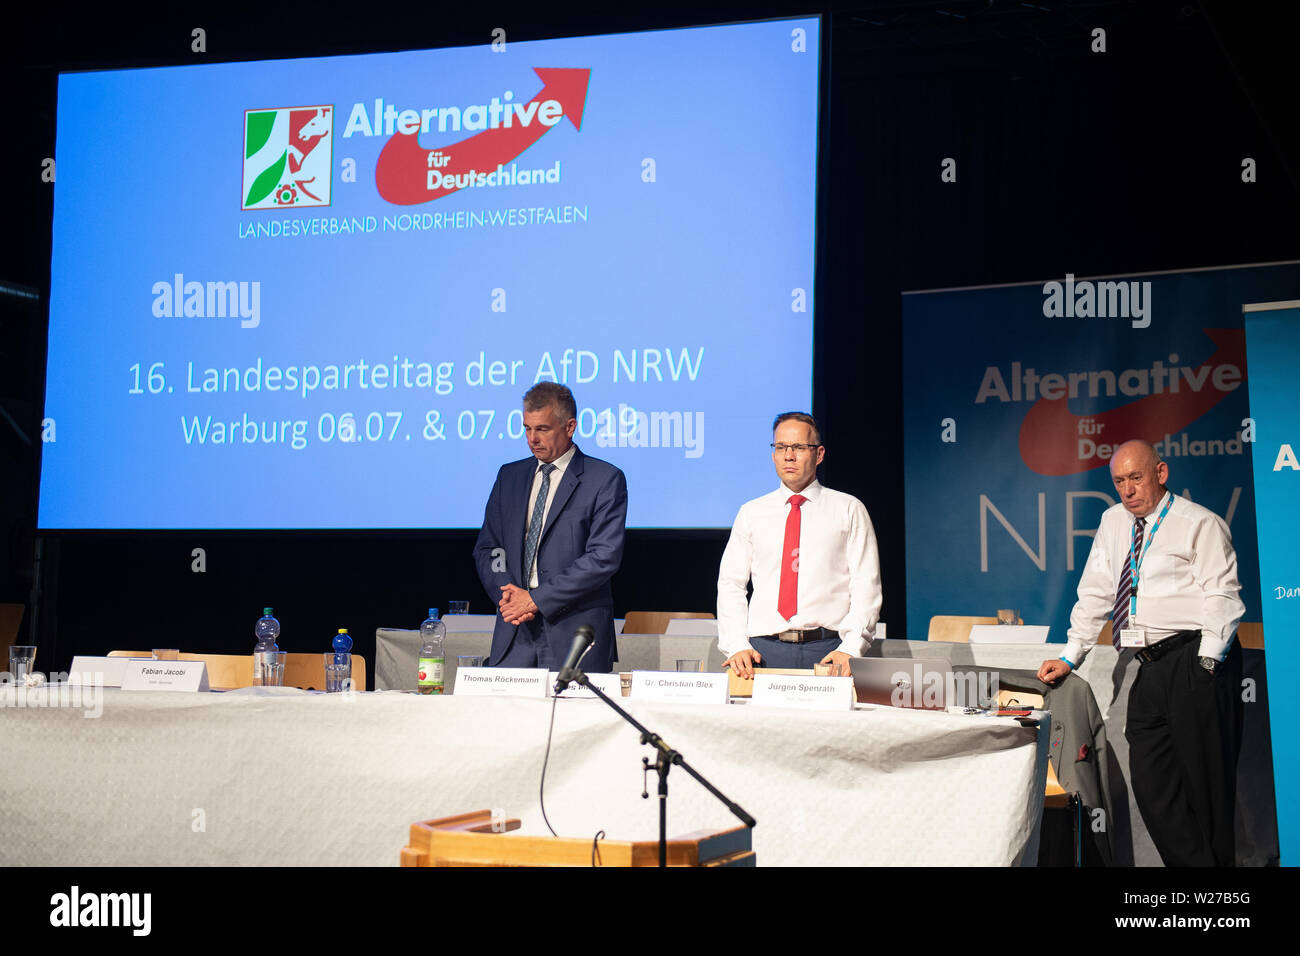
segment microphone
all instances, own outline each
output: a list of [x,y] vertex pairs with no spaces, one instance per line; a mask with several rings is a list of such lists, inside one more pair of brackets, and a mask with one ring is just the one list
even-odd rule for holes
[[580,660],[590,648],[594,642],[595,637],[593,627],[585,624],[578,627],[568,654],[563,666],[559,672],[555,686],[555,693],[559,694],[568,686]]

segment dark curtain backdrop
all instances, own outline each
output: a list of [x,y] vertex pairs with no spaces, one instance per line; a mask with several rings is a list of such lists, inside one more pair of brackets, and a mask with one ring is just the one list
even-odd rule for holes
[[[206,533],[202,532],[37,535],[35,524],[53,191],[40,177],[42,158],[53,155],[56,74],[59,70],[409,49],[487,42],[497,26],[513,41],[822,12],[824,24],[814,411],[823,420],[828,451],[822,480],[865,501],[879,533],[885,592],[883,617],[900,637],[906,607],[904,509],[948,506],[907,496],[902,475],[900,293],[905,290],[1271,261],[1300,258],[1299,137],[1294,119],[1296,14],[1291,4],[1142,2],[979,2],[800,5],[777,3],[610,5],[457,5],[327,4],[292,15],[200,4],[90,13],[53,3],[7,11],[0,49],[7,136],[0,157],[5,212],[0,276],[0,434],[0,601],[26,603],[38,592],[35,620],[45,670],[65,669],[73,654],[161,645],[244,653],[262,605],[273,604],[284,628],[280,646],[296,652],[324,648],[336,627],[348,627],[372,661],[376,626],[417,626],[428,606],[466,597],[478,612],[490,609],[469,560],[473,532]],[[724,531],[630,531],[624,567],[614,582],[616,609],[712,609]],[[192,28],[207,30],[207,55],[189,53]],[[1258,182],[1241,182],[1242,158],[1256,160]],[[942,183],[940,163],[955,158],[957,182]],[[767,451],[759,446],[747,468],[771,469]],[[1093,28],[1106,30],[1106,53],[1091,52]],[[194,548],[206,550],[206,573],[191,572]]]

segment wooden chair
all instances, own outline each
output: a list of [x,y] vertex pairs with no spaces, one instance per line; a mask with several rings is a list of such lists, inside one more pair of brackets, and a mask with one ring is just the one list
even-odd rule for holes
[[[1049,759],[1047,770],[1047,775],[1044,795],[1046,808],[1060,809],[1069,806],[1069,794],[1061,785]],[[1040,694],[1019,690],[999,689],[999,706],[1004,707],[1023,706],[1041,710],[1044,705],[1044,697]]]
[[997,616],[979,616],[935,615],[930,621],[927,639],[931,641],[958,643],[968,643],[971,628],[976,625],[997,625]]
[[[253,660],[251,655],[237,655],[178,653],[178,659],[189,661],[204,661],[207,665],[209,686],[216,690],[228,690],[251,686],[253,681]],[[116,650],[109,653],[109,657],[152,658],[152,651],[132,651]]]
[[1112,622],[1108,620],[1105,623],[1098,637],[1098,644],[1110,646],[1113,645],[1113,641]]
[[1047,776],[1044,797],[1044,807],[1052,809],[1064,809],[1068,807],[1070,795],[1062,786],[1049,759],[1047,770]]
[[1238,625],[1237,638],[1242,648],[1264,650],[1263,622],[1242,622]]
[[[25,608],[23,604],[2,603],[0,607],[0,643],[6,649],[16,644]],[[8,659],[6,653],[3,665],[7,667]]]
[[665,633],[668,621],[674,619],[712,619],[716,616],[711,612],[656,612],[634,611],[627,614],[623,628],[623,634],[661,634]]
[[[288,653],[286,657],[284,685],[319,691],[325,691],[324,654],[329,652],[317,653]],[[362,692],[366,690],[366,665],[363,656],[353,653],[352,658],[352,678],[354,691]]]

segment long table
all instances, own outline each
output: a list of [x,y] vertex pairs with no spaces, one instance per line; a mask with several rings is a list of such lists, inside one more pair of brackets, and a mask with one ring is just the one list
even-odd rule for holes
[[[522,818],[524,834],[545,834],[537,795],[552,701],[520,698],[426,697],[396,692],[323,695],[284,687],[205,694],[104,690],[97,718],[84,708],[34,706],[48,690],[0,688],[0,865],[395,865],[412,822],[485,807]],[[769,710],[746,704],[703,706],[627,701],[635,716],[678,748],[690,763],[758,820],[753,842],[760,865],[1005,865],[1035,860],[1047,755],[1047,734],[1005,719],[869,708],[846,713]],[[603,828],[611,839],[654,839],[658,832],[656,799],[643,800],[639,736],[597,700],[560,700],[557,705],[545,792],[547,816],[560,835],[590,837]],[[670,778],[669,834],[734,826],[734,817],[680,770]]]
[[[1247,683],[1241,755],[1238,768],[1237,857],[1238,865],[1276,865],[1279,859],[1264,651],[1243,649],[1243,676]],[[1112,803],[1117,807],[1111,835],[1118,865],[1159,866],[1161,862],[1128,788],[1128,751],[1124,733],[1128,694],[1139,668],[1134,652],[1103,645],[1093,649],[1077,673],[1091,685],[1106,724],[1108,741],[1114,758]],[[956,665],[1036,670],[1043,659],[1059,655],[1060,645],[1011,645],[934,642],[891,638],[874,643],[869,655],[903,659],[945,659]],[[706,660],[706,670],[721,670],[722,656],[713,637],[681,635],[622,635],[618,637],[618,665],[623,669],[672,669],[676,657]],[[376,678],[378,687],[414,688],[419,642],[418,631],[378,630]],[[490,641],[490,631],[449,635],[448,644],[471,648],[454,652],[486,654]]]

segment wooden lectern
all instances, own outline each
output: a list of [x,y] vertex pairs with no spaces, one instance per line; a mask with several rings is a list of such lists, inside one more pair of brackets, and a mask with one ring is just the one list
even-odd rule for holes
[[[494,818],[490,811],[485,810],[417,823],[410,827],[410,844],[401,850],[401,867],[460,866],[658,866],[658,840],[640,841],[601,840],[596,845],[594,863],[592,839],[524,836],[509,836],[504,832],[520,829],[519,819]],[[669,866],[756,866],[749,827],[742,826],[725,831],[698,831],[668,840],[667,859]]]

